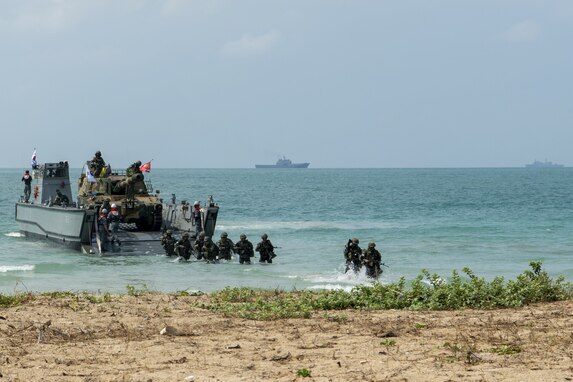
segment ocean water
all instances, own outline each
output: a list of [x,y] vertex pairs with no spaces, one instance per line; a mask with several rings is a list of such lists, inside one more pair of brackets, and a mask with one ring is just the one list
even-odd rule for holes
[[[22,169],[0,169],[0,293],[54,291],[126,293],[128,286],[166,292],[185,291],[215,291],[230,285],[289,290],[350,288],[370,281],[363,275],[344,274],[343,248],[349,238],[357,237],[364,249],[369,241],[375,241],[386,265],[380,282],[394,282],[403,277],[411,281],[424,269],[448,278],[453,270],[469,267],[479,276],[488,279],[499,276],[509,279],[529,268],[529,261],[540,261],[549,273],[573,282],[573,168],[549,169],[504,168],[468,169],[310,169],[154,169],[147,177],[167,200],[175,192],[178,200],[205,201],[211,194],[220,207],[216,238],[224,230],[234,242],[244,232],[255,245],[265,231],[277,249],[277,257],[272,265],[241,265],[236,262],[216,264],[174,262],[160,253],[102,257],[83,254],[40,241],[33,241],[22,237],[14,220],[14,203],[23,192]],[[71,172],[74,178],[80,174],[78,169]]]

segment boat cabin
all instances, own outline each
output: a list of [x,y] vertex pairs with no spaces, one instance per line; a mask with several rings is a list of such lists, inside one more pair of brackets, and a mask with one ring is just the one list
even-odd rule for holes
[[56,163],[47,163],[38,165],[32,172],[32,174],[34,181],[32,189],[32,197],[33,203],[44,204],[50,204],[56,197],[58,190],[70,200],[70,205],[76,205],[72,201],[71,185],[69,179],[69,167],[67,161],[63,161]]

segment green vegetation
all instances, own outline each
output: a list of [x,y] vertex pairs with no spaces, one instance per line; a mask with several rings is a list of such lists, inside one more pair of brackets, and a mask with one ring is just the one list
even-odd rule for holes
[[522,352],[522,348],[518,345],[517,345],[507,344],[509,345],[504,345],[493,347],[491,350],[491,352],[501,355],[510,355],[520,353]]
[[313,312],[322,310],[365,309],[376,310],[387,309],[438,310],[513,308],[533,303],[565,300],[573,298],[573,285],[560,277],[554,280],[542,269],[540,262],[530,262],[530,269],[517,276],[516,280],[505,281],[503,277],[497,277],[490,281],[476,277],[468,267],[462,270],[468,277],[462,278],[455,270],[447,281],[436,274],[432,275],[425,269],[408,287],[403,277],[397,283],[364,285],[355,287],[349,292],[338,290],[287,292],[277,290],[271,291],[246,288],[226,288],[211,295],[210,302],[199,306],[231,316],[262,320],[270,320],[284,318],[310,318]]
[[[354,287],[350,292],[340,290],[308,291],[257,290],[248,288],[225,288],[208,296],[204,303],[197,304],[196,306],[231,316],[260,320],[272,320],[284,318],[310,318],[315,312],[322,311],[325,319],[339,322],[346,321],[348,317],[324,312],[333,310],[358,309],[378,310],[385,309],[438,310],[513,308],[533,303],[565,300],[573,298],[573,284],[564,281],[563,276],[553,280],[541,267],[541,262],[530,262],[530,269],[517,276],[515,280],[505,281],[503,277],[497,277],[490,281],[478,277],[468,268],[462,269],[466,276],[462,277],[455,270],[448,280],[424,270],[420,274],[415,280],[408,285],[403,277],[397,283],[385,284],[376,283]],[[71,298],[86,300],[92,303],[100,303],[112,301],[110,293],[100,294],[61,292],[50,292],[41,295],[53,298]],[[11,296],[0,294],[0,307],[8,307],[18,305],[34,299],[34,293],[24,293]],[[150,292],[145,284],[140,288],[127,284],[127,295],[139,297]],[[177,291],[175,296],[202,295],[196,292]],[[425,323],[415,323],[416,329],[424,329]]]
[[416,322],[415,324],[415,328],[418,330],[420,330],[426,328],[426,324],[421,322]]
[[297,376],[304,377],[302,378],[311,377],[311,371],[305,368],[297,370]]
[[380,345],[387,347],[397,346],[396,345],[396,341],[391,339],[386,339],[380,343],[382,344]]
[[0,307],[7,308],[7,307],[16,306],[30,301],[34,299],[34,295],[30,293],[26,293],[11,295],[4,295],[0,293]]
[[136,287],[132,285],[128,285],[126,286],[128,295],[137,297],[141,296],[150,292],[147,286],[148,285],[143,284],[141,289],[137,289]]

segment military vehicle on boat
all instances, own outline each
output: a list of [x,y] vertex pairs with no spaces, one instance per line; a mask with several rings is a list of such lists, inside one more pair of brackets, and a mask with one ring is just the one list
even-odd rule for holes
[[[33,195],[29,202],[25,202],[23,196],[15,205],[15,219],[20,227],[20,231],[27,237],[43,239],[75,249],[87,254],[101,254],[105,252],[112,254],[128,254],[163,253],[160,243],[162,232],[168,228],[177,233],[189,232],[193,240],[196,229],[191,214],[191,207],[185,200],[177,205],[174,193],[167,203],[160,198],[159,190],[155,190],[142,172],[125,170],[109,171],[96,178],[89,170],[89,163],[79,177],[77,198],[73,200],[69,172],[68,162],[39,164],[32,170],[33,184]],[[115,204],[122,215],[118,237],[122,245],[112,245],[99,242],[97,232],[97,215],[109,205]],[[210,195],[207,202],[201,207],[202,219],[201,230],[210,236],[214,234],[219,208]],[[69,204],[60,204],[55,200],[58,191],[67,197]]]
[[103,177],[95,177],[86,171],[81,174],[78,181],[78,205],[99,209],[107,205],[108,212],[111,204],[116,204],[123,218],[123,223],[133,225],[133,229],[144,231],[159,231],[162,227],[162,213],[163,205],[158,193],[154,194],[151,182],[145,179],[143,172],[131,172],[127,170],[111,170]]

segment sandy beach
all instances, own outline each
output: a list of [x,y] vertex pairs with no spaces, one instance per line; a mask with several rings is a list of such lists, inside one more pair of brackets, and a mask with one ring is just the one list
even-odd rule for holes
[[107,302],[95,302],[84,296],[57,298],[38,296],[26,304],[0,310],[0,379],[10,381],[310,381],[573,381],[573,301],[532,305],[520,309],[447,311],[316,311],[311,319],[286,319],[274,321],[257,321],[229,317],[196,307],[196,303],[207,300],[206,296],[177,296],[148,293],[142,296],[113,296]]

